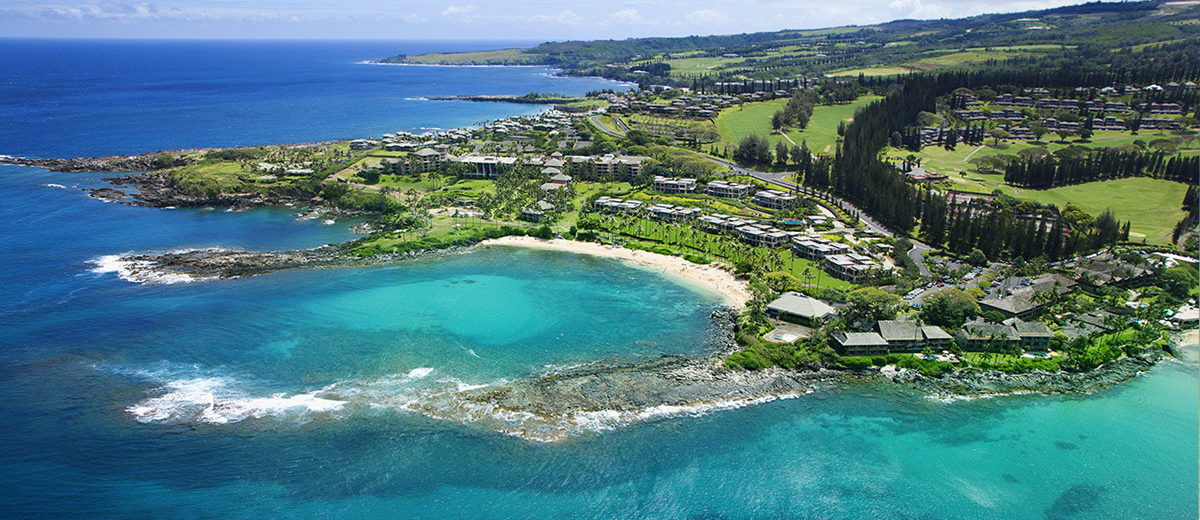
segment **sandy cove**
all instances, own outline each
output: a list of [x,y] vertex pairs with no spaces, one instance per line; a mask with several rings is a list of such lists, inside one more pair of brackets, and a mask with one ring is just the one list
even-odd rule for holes
[[682,258],[620,247],[589,242],[572,241],[563,239],[541,239],[525,236],[508,236],[481,242],[483,246],[492,245],[511,246],[560,251],[624,260],[631,263],[652,269],[661,273],[705,288],[721,295],[729,305],[738,308],[744,307],[752,298],[747,284],[728,271],[714,265],[701,265],[690,262]]

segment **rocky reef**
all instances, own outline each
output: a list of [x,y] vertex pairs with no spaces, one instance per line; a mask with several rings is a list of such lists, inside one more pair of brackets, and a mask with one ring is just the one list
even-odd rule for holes
[[1078,372],[1060,371],[1056,372],[1040,371],[1021,373],[969,369],[952,371],[939,377],[928,377],[911,370],[881,370],[880,374],[894,382],[909,385],[943,397],[1015,394],[1053,394],[1089,391],[1121,383],[1149,369],[1163,357],[1159,351],[1148,350],[1136,355],[1123,357],[1090,370]]

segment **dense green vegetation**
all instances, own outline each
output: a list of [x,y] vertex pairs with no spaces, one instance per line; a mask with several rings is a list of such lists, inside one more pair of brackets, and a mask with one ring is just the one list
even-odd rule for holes
[[1120,3],[1094,3],[1037,11],[983,15],[959,19],[901,20],[871,26],[678,38],[639,38],[624,40],[549,42],[527,49],[391,57],[387,60],[425,63],[542,64],[565,68],[569,73],[600,75],[647,84],[674,84],[697,87],[711,86],[717,82],[741,79],[767,79],[828,73],[846,76],[882,76],[917,71],[978,67],[1051,56],[1066,49],[1090,45],[1139,51],[1200,34],[1197,5],[1149,1]]

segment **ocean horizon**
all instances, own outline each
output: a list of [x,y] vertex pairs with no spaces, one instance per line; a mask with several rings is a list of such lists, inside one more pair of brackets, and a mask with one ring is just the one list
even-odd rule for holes
[[384,66],[367,62],[405,53],[477,50],[530,43],[497,40],[445,41],[172,40],[0,39],[0,134],[0,155],[39,157],[127,155],[175,149],[282,144],[368,137],[399,131],[424,132],[471,126],[505,117],[536,114],[547,108],[535,105],[427,100],[429,96],[497,94],[519,95],[542,91],[578,96],[592,90],[629,88],[627,84],[596,78],[560,76],[550,67],[448,67],[433,65]]

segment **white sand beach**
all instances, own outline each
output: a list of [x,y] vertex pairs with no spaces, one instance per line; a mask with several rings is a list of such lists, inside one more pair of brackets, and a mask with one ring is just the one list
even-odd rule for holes
[[561,239],[553,239],[547,240],[524,236],[510,236],[485,241],[480,244],[524,247],[560,251],[619,259],[656,270],[662,273],[705,288],[722,295],[728,304],[737,308],[743,307],[752,298],[749,289],[745,282],[736,278],[733,273],[712,265],[699,265],[677,257],[589,242],[580,242]]

